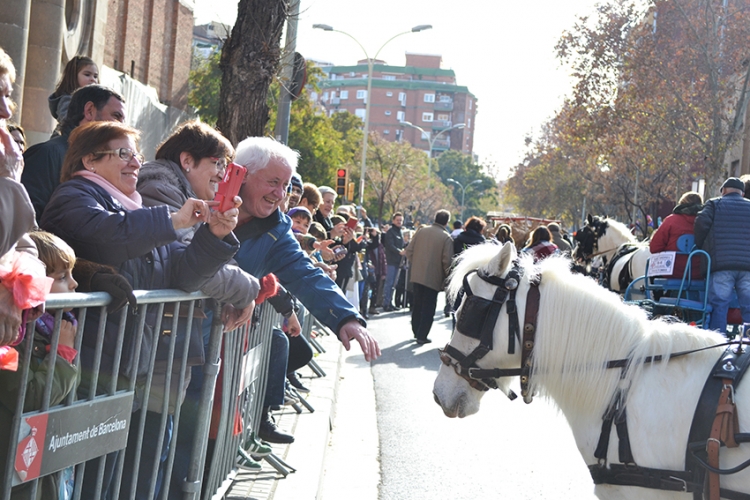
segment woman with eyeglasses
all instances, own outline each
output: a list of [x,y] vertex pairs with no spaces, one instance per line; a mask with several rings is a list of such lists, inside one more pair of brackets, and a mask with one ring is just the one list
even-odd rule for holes
[[[200,122],[190,121],[180,126],[157,148],[155,160],[144,164],[136,187],[146,206],[167,205],[171,211],[176,211],[189,198],[197,198],[208,201],[213,200],[228,163],[234,156],[234,150],[229,141],[213,128]],[[201,288],[203,292],[224,304],[222,320],[227,331],[249,321],[258,291],[257,279],[235,265],[228,264]],[[186,400],[182,408],[178,434],[175,444],[177,451],[174,462],[170,498],[182,496],[182,481],[189,466],[193,430],[197,422],[197,405],[201,390],[201,369],[197,366],[193,373]],[[294,312],[294,303],[289,294],[279,284],[279,294],[269,299],[269,303],[279,312],[288,316],[299,334],[299,323]],[[285,360],[288,356],[288,342],[282,347],[272,348],[272,365],[277,366],[276,358]],[[194,228],[187,228],[179,235],[185,242],[191,239]],[[256,451],[264,446],[253,436],[251,445]],[[282,382],[281,390],[283,398],[283,381],[286,370],[284,365],[280,370]]]
[[[130,283],[134,289],[146,290],[167,289],[198,290],[228,262],[240,247],[232,231],[237,223],[239,199],[235,207],[223,213],[212,212],[204,200],[188,197],[178,211],[171,212],[167,206],[145,207],[136,189],[143,158],[137,150],[138,131],[118,122],[95,122],[75,128],[69,139],[70,145],[63,164],[61,182],[53,194],[41,219],[41,227],[59,236],[71,246],[78,257],[115,267]],[[109,385],[106,380],[120,354],[118,386],[135,378],[136,390],[133,411],[141,411],[150,354],[156,348],[158,365],[167,359],[160,356],[170,337],[154,331],[157,318],[156,306],[150,306],[146,314],[138,364],[134,362],[141,308],[128,317],[122,349],[118,351],[117,343],[120,314],[107,316],[103,340],[98,392],[106,391]],[[101,311],[97,308],[88,311],[80,354],[84,374],[91,375],[97,343],[97,328]],[[93,463],[86,468],[82,498],[94,498],[98,466]],[[117,452],[108,455],[102,492],[108,498]],[[178,232],[201,223],[188,244],[178,241]],[[168,449],[171,431],[163,436],[144,436],[144,442],[163,439],[164,449]],[[78,394],[88,397],[90,381],[84,376]],[[202,363],[203,351],[187,353]],[[144,467],[155,459],[144,455],[141,459]],[[134,483],[125,471],[122,484]],[[200,331],[194,327],[191,337],[201,338]],[[152,384],[151,391],[160,389]]]
[[[166,205],[171,212],[177,212],[186,200],[193,198],[209,201],[213,200],[228,163],[234,157],[234,150],[229,141],[212,127],[196,121],[190,121],[181,125],[157,148],[155,161],[144,163],[136,186],[145,206]],[[204,293],[226,304],[222,314],[227,331],[249,321],[259,289],[258,280],[233,265],[226,265],[201,288]],[[190,242],[199,225],[178,231],[178,238],[185,243]]]

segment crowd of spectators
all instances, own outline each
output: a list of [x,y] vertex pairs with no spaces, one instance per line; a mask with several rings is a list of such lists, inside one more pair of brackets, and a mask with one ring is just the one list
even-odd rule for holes
[[[147,499],[151,470],[158,469],[157,496],[164,484],[164,461],[170,448],[176,448],[168,498],[181,498],[195,434],[197,402],[203,384],[204,332],[211,326],[211,312],[196,306],[192,318],[180,318],[177,337],[188,353],[187,391],[179,393],[176,373],[166,373],[170,335],[152,331],[159,323],[155,308],[137,308],[134,290],[175,289],[202,292],[223,305],[220,316],[226,332],[251,321],[256,303],[266,300],[284,317],[283,324],[273,329],[263,410],[258,435],[251,435],[247,450],[256,458],[271,452],[267,442],[292,443],[295,437],[276,428],[272,412],[306,389],[295,372],[310,361],[313,352],[301,333],[299,316],[307,311],[337,335],[347,350],[355,340],[368,361],[380,356],[379,345],[366,329],[365,314],[360,314],[359,295],[365,249],[372,247],[372,238],[347,220],[358,216],[350,206],[333,216],[334,191],[307,183],[296,173],[298,153],[269,138],[248,138],[235,147],[217,131],[196,121],[182,124],[158,147],[154,160],[146,161],[138,150],[139,131],[126,125],[125,98],[98,83],[98,69],[91,59],[79,57],[71,60],[50,99],[50,110],[60,124],[51,138],[26,150],[23,129],[8,122],[12,115],[11,91],[16,71],[10,58],[0,48],[0,199],[3,215],[0,225],[0,347],[2,354],[0,420],[11,421],[20,385],[17,368],[23,356],[16,348],[24,338],[27,323],[37,320],[33,340],[48,349],[34,349],[32,371],[48,370],[51,314],[42,312],[47,293],[107,291],[112,298],[104,324],[103,342],[98,338],[99,310],[90,309],[77,344],[74,312],[64,311],[57,349],[53,406],[74,390],[84,398],[97,369],[110,370],[119,363],[119,380],[136,384],[132,421],[146,420],[140,456],[130,446],[107,456],[102,478],[94,464],[81,478],[55,474],[65,484],[41,483],[40,498],[58,498],[54,492],[81,482],[82,498],[114,496],[113,472],[118,461],[124,462],[119,494]],[[241,190],[229,209],[219,213],[212,201],[231,160],[248,169]],[[138,387],[146,381],[149,356],[133,354],[156,352],[148,403]],[[118,347],[119,312],[128,304],[136,316],[127,320],[123,345]],[[39,407],[36,376],[27,385],[25,411]],[[8,434],[0,438],[0,466],[4,472]],[[178,438],[172,443],[173,414],[181,407]],[[28,498],[23,485],[13,489],[13,498]],[[165,406],[168,431],[159,436]],[[139,322],[144,325],[143,335],[136,335]],[[161,457],[153,452],[161,445]],[[244,466],[258,465],[250,459]]]

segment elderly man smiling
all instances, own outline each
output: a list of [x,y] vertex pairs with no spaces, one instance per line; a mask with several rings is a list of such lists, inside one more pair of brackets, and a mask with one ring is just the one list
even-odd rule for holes
[[337,334],[347,351],[352,340],[357,340],[368,362],[380,356],[380,349],[377,342],[366,329],[364,320],[343,295],[335,283],[318,268],[314,267],[310,259],[300,247],[291,230],[291,220],[278,210],[286,196],[291,177],[295,172],[299,156],[297,152],[270,138],[252,137],[244,140],[237,145],[235,162],[249,169],[240,193],[243,203],[240,209],[239,222],[235,233],[241,243],[241,247],[235,258],[241,269],[259,278],[273,272],[285,287],[298,298],[315,317]]

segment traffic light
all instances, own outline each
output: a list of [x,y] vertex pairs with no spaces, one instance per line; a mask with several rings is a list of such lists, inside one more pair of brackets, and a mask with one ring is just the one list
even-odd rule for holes
[[350,203],[354,201],[355,197],[355,183],[353,182],[348,182],[347,187],[347,192],[346,196],[348,200]]
[[348,173],[347,169],[343,168],[338,168],[336,175],[337,175],[336,182],[336,193],[338,197],[346,197],[347,191]]

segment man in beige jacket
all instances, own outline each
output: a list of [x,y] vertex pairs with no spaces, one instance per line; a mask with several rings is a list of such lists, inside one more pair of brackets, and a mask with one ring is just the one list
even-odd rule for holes
[[446,228],[450,218],[450,213],[445,210],[440,210],[435,214],[435,223],[418,231],[413,237],[406,250],[406,256],[410,263],[410,280],[413,284],[413,298],[411,322],[414,335],[418,344],[422,345],[431,342],[427,337],[430,331],[435,313],[438,293],[444,289],[445,281],[449,273],[453,254],[453,241]]

